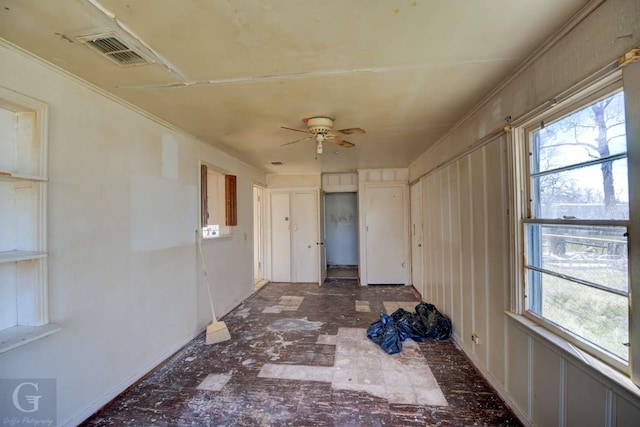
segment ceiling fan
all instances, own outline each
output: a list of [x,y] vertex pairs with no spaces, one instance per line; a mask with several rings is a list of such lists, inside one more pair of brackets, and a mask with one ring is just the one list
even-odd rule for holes
[[[302,120],[307,124],[307,130],[303,130],[285,127],[281,127],[284,129],[311,134],[310,136],[281,145],[284,146],[312,139],[316,141],[316,154],[322,154],[323,150],[323,142],[327,141],[341,146],[345,148],[351,148],[356,145],[340,138],[334,133],[331,132],[334,123],[334,119],[320,116],[321,117],[316,117],[306,118]],[[366,130],[359,128],[346,128],[348,129],[335,130],[336,133],[349,135],[352,134],[364,134]]]

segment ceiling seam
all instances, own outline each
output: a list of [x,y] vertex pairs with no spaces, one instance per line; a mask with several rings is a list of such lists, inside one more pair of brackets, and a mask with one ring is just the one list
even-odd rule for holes
[[219,79],[214,79],[190,81],[184,81],[158,84],[140,85],[133,85],[115,86],[114,89],[141,89],[164,88],[174,88],[213,85],[227,85],[249,83],[260,83],[264,82],[292,80],[308,78],[341,76],[362,73],[386,73],[400,71],[406,71],[421,70],[446,67],[450,66],[476,64],[492,64],[508,62],[516,60],[518,58],[500,58],[500,59],[469,61],[463,61],[433,64],[420,64],[404,66],[371,68],[360,68],[345,70],[332,70],[271,75],[260,76],[234,77]]

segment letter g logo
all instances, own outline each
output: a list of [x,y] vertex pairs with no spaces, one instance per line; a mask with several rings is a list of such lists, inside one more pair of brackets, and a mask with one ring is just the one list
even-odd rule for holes
[[19,394],[22,388],[28,385],[33,387],[38,392],[38,383],[24,382],[16,387],[13,392],[12,396],[12,400],[15,408],[22,412],[29,413],[38,411],[39,407],[39,401],[42,396],[40,395],[32,395],[24,396],[27,402],[32,405],[32,409],[26,409],[21,406],[19,399]]

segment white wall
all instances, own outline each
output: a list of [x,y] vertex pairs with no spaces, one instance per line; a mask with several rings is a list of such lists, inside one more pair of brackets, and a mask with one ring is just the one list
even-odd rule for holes
[[[509,180],[506,136],[485,139],[504,126],[504,117],[508,115],[516,118],[536,108],[640,43],[640,9],[637,1],[609,0],[587,17],[480,107],[432,149],[419,158],[410,169],[411,181],[422,178],[423,198],[425,298],[453,319],[455,338],[463,350],[523,419],[532,424],[543,426],[633,426],[640,420],[640,391],[628,381],[611,381],[618,374],[603,372],[580,353],[560,341],[548,338],[535,327],[504,313],[510,306],[512,287],[509,268]],[[479,344],[471,343],[472,332],[480,336]],[[637,135],[630,135],[629,143],[638,145]],[[469,149],[484,140],[487,144],[475,150]],[[626,119],[637,123],[640,119],[637,115]]]
[[60,332],[0,355],[0,378],[56,378],[59,423],[81,421],[201,331],[211,319],[206,290],[196,257],[195,231],[199,223],[198,205],[199,161],[204,161],[238,176],[238,224],[232,237],[206,242],[204,248],[208,271],[213,283],[217,315],[225,314],[252,293],[252,263],[252,180],[265,182],[266,176],[205,144],[160,124],[58,71],[4,44],[0,44],[0,85],[50,104],[48,217],[50,321],[63,325]]
[[267,175],[267,185],[269,189],[280,188],[301,187],[316,188],[320,188],[322,183],[321,173],[309,173],[307,174],[301,173],[299,174],[271,174]]

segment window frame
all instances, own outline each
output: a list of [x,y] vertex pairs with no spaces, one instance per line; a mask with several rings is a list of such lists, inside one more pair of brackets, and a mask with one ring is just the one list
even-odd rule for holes
[[[629,230],[631,222],[632,192],[632,182],[628,177],[629,193],[629,220],[615,220],[545,219],[533,218],[533,201],[532,194],[530,133],[539,128],[542,121],[549,123],[579,110],[603,98],[624,90],[621,70],[614,70],[603,77],[599,77],[595,83],[566,92],[563,101],[557,102],[555,98],[528,115],[512,123],[513,128],[511,135],[512,143],[510,149],[512,162],[511,169],[511,187],[513,216],[512,227],[514,237],[512,245],[513,291],[511,310],[515,315],[520,315],[541,326],[550,333],[557,336],[631,378],[634,364],[633,345],[629,345],[629,356],[627,362],[607,352],[583,338],[561,327],[530,310],[528,301],[531,297],[527,277],[530,270],[527,266],[528,238],[527,228],[529,224],[559,225],[622,226]],[[629,287],[627,299],[629,308],[629,344],[633,341],[631,295],[633,287],[631,275],[632,266],[631,245],[629,241],[628,247],[628,265]],[[628,168],[632,168],[632,162],[629,158],[631,152],[628,138],[626,154]]]
[[[201,235],[203,239],[217,239],[233,236],[233,227],[238,225],[237,222],[237,177],[227,172],[208,163],[200,161],[199,164],[200,184],[199,189],[200,196],[199,207],[199,227]],[[208,188],[209,184],[208,175],[211,172],[224,178],[224,206],[215,208],[224,215],[224,224],[219,224],[219,229],[217,235],[205,235],[204,228],[208,226],[209,213]]]

